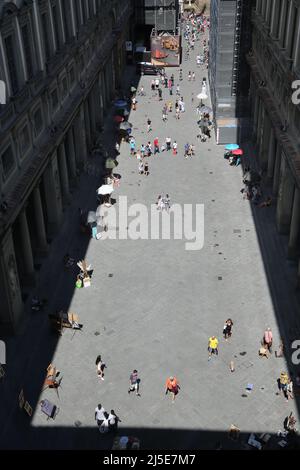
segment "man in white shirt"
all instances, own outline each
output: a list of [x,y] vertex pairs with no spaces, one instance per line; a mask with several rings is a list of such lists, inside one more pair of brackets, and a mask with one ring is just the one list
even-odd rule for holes
[[105,418],[105,414],[104,416],[105,411],[104,407],[100,404],[99,403],[95,410],[95,421],[96,419],[98,426],[99,424],[100,426]]

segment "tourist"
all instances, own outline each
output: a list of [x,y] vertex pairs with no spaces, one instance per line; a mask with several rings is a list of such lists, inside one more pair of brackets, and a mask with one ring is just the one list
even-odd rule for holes
[[154,156],[155,154],[160,152],[159,147],[159,141],[157,136],[154,140],[153,144],[154,146]]
[[147,123],[147,132],[150,133],[148,132],[152,131],[151,122],[150,118],[148,116]]
[[149,175],[149,165],[148,161],[145,161],[144,164],[144,175],[147,176]]
[[264,336],[263,341],[265,346],[268,350],[271,354],[272,353],[272,349],[271,351],[273,340],[273,335],[271,329],[272,328],[267,328],[265,332],[264,331]]
[[285,372],[281,372],[279,380],[279,386],[281,391],[283,395],[286,399],[288,401],[287,389],[289,381],[289,378],[287,373]]
[[104,369],[106,368],[106,364],[102,362],[101,355],[98,355],[95,363],[97,367],[97,372],[99,379],[104,380]]
[[171,150],[171,139],[172,138],[168,137],[166,139],[166,150],[169,151]]
[[135,368],[132,373],[130,375],[130,386],[128,390],[128,394],[133,391],[135,390],[137,396],[140,396],[139,389],[140,380],[138,376],[138,372]]
[[214,336],[213,336],[209,338],[208,345],[208,349],[209,355],[208,360],[210,360],[212,355],[213,354],[218,355],[218,339]]
[[223,334],[226,341],[231,337],[232,333],[232,329],[233,323],[231,319],[227,319],[224,325],[223,330]]
[[102,425],[101,424],[105,418],[105,414],[104,416],[105,411],[104,407],[100,404],[99,403],[95,410],[95,420],[96,420],[98,425]]
[[114,410],[111,410],[109,416],[108,415],[109,426],[111,430],[116,431],[118,427],[118,423],[121,422],[120,418],[117,416]]
[[170,392],[172,396],[172,403],[174,403],[176,395],[178,394],[180,387],[177,378],[173,376],[170,376],[166,381],[165,390],[165,394],[167,394]]
[[176,141],[174,141],[172,146],[173,150],[173,156],[176,156],[177,154],[177,148],[178,146]]

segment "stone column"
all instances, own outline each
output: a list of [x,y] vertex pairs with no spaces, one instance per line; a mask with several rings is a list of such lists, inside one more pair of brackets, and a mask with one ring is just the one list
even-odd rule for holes
[[262,131],[261,141],[261,145],[259,153],[259,158],[261,167],[264,171],[267,167],[268,163],[268,152],[270,141],[271,124],[268,116],[265,110],[264,115],[264,123]]
[[293,57],[294,61],[294,69],[296,69],[300,67],[300,8],[299,6],[297,13],[297,18],[296,22],[297,26],[296,25],[295,44]]
[[276,141],[274,131],[274,130],[271,126],[270,133],[269,142],[268,155],[267,174],[267,179],[272,180],[274,172],[275,161],[276,155]]
[[86,99],[85,103],[84,101],[84,106],[85,124],[85,129],[86,139],[88,151],[89,152],[91,148],[91,130],[90,123],[89,110],[88,99]]
[[59,145],[58,150],[58,162],[60,178],[62,194],[63,201],[66,205],[67,204],[71,201],[70,189],[69,184],[69,179],[67,165],[65,149],[64,141]]
[[280,10],[279,5],[280,7],[280,0],[272,0],[273,4],[272,16],[271,21],[271,33],[272,37],[277,37],[277,35],[275,33],[276,28],[279,20]]
[[92,89],[88,97],[89,112],[90,120],[90,124],[91,132],[92,136],[95,135],[96,129],[96,121],[94,105],[95,104],[94,97],[94,89]]
[[289,167],[284,156],[282,154],[281,165],[280,184],[279,189],[277,205],[277,225],[279,233],[284,234],[288,234],[290,230],[290,226],[291,220],[295,186],[291,172]]
[[24,284],[29,285],[33,285],[35,281],[35,273],[33,256],[30,235],[28,226],[26,213],[26,209],[23,209],[19,216],[19,224],[20,236],[22,252],[22,264],[24,275]]
[[293,1],[289,1],[289,8],[287,13],[288,17],[287,24],[287,29],[285,33],[284,44],[285,47],[287,51],[289,57],[291,57],[290,51],[291,51],[293,44],[292,46],[293,30],[293,25],[295,18],[295,13]]
[[0,325],[2,333],[11,333],[15,332],[21,321],[24,312],[20,285],[13,240],[11,228],[9,229],[1,240],[0,247],[0,296],[1,300],[0,317]]
[[299,236],[300,234],[300,191],[296,186],[294,197],[292,214],[290,230],[289,242],[288,247],[288,259],[296,259],[300,252]]
[[80,109],[79,117],[78,122],[79,129],[81,137],[81,141],[82,153],[81,157],[82,161],[86,161],[88,154],[86,138],[85,119],[84,106],[82,105]]
[[47,214],[47,220],[48,224],[47,229],[47,233],[51,236],[56,234],[59,229],[61,225],[63,215],[61,194],[56,151],[50,161],[43,175],[43,183],[45,191],[46,206]]
[[75,151],[72,128],[70,128],[67,133],[67,154],[68,168],[70,177],[70,181],[72,185],[76,185],[77,181],[77,173],[76,164]]
[[277,142],[276,152],[274,169],[273,184],[273,194],[276,196],[278,194],[280,178],[281,158],[283,158],[282,155],[282,150],[280,144]]
[[35,220],[36,224],[35,224],[38,243],[37,249],[37,253],[42,255],[47,253],[49,249],[47,241],[44,217],[39,187],[36,187],[33,191],[34,212],[35,216]]
[[256,140],[257,134],[258,117],[259,111],[259,98],[255,93],[253,100],[254,98],[254,104],[253,121],[253,134]]

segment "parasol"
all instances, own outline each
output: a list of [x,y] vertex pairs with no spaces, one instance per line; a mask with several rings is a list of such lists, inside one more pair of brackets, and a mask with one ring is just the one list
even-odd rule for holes
[[228,144],[225,146],[225,150],[234,150],[239,149],[239,145],[237,144]]
[[234,155],[239,156],[243,155],[243,153],[244,153],[242,149],[239,148],[232,151],[233,156]]
[[128,129],[132,129],[133,125],[130,122],[126,121],[124,123],[123,121],[120,125],[120,130],[123,130],[127,131]]
[[114,190],[112,185],[103,185],[97,189],[97,194],[100,195],[106,195],[111,194]]

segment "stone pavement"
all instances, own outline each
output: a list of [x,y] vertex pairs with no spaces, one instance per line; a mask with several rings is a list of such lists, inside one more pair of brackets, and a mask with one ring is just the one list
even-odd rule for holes
[[[119,433],[140,436],[142,448],[167,449],[214,448],[216,441],[222,441],[224,449],[236,446],[226,436],[231,423],[240,428],[244,440],[250,431],[276,433],[291,410],[297,414],[295,401],[287,403],[277,392],[277,379],[282,369],[287,367],[284,359],[258,359],[259,343],[266,326],[273,329],[275,348],[299,301],[297,294],[290,300],[290,281],[288,273],[294,268],[282,263],[283,253],[264,248],[255,229],[263,224],[262,215],[255,216],[249,203],[240,197],[242,169],[230,167],[223,157],[223,147],[216,146],[213,138],[207,144],[197,141],[196,102],[191,104],[191,92],[196,96],[201,90],[201,81],[207,69],[195,67],[198,44],[188,63],[183,61],[184,79],[180,84],[187,110],[178,122],[172,114],[164,124],[161,119],[162,103],[151,97],[150,85],[152,77],[144,76],[141,80],[147,95],[138,99],[137,111],[131,113],[129,120],[134,124],[133,133],[139,145],[158,137],[161,143],[168,135],[178,142],[178,155],[174,158],[169,151],[149,159],[150,176],[137,175],[138,163],[129,153],[129,145],[122,143],[117,172],[123,176],[115,196],[127,195],[129,204],[137,202],[150,206],[160,193],[169,193],[172,203],[205,204],[205,240],[203,250],[185,251],[185,240],[87,240],[78,231],[78,208],[95,209],[95,190],[99,185],[99,175],[84,175],[59,236],[52,244],[50,257],[41,270],[39,294],[49,297],[48,311],[31,315],[21,336],[8,341],[7,374],[0,389],[2,403],[1,416],[0,448],[36,448],[101,449],[110,448],[112,436],[101,436],[95,426],[94,409],[99,402],[109,411],[112,407],[121,418]],[[82,332],[65,331],[59,339],[50,334],[47,315],[60,307],[78,314],[84,326]],[[66,272],[61,269],[63,254],[67,252],[78,258],[85,257],[94,267],[91,287],[74,291],[76,269]],[[41,391],[44,370],[51,360],[58,368],[63,378],[58,398],[54,390]],[[55,421],[47,421],[37,404],[42,397],[51,399],[60,409]],[[164,393],[165,379],[173,374],[180,380],[181,390],[174,404]],[[17,397],[22,386],[29,401],[36,407],[31,421],[17,409]],[[134,368],[138,369],[141,379],[141,397],[127,394],[129,374]],[[207,361],[207,341],[212,334],[220,339],[218,358]],[[104,382],[96,377],[95,359],[99,353],[107,365]],[[234,322],[232,339],[227,343],[222,337],[223,323],[229,316]],[[196,157],[186,160],[182,157],[185,141],[196,144]],[[110,112],[105,130],[105,140],[114,146]],[[272,240],[279,240],[271,218],[265,236]],[[188,70],[196,71],[196,82],[187,82]],[[146,134],[146,120],[151,117],[153,132]],[[277,272],[270,275],[270,263],[275,261]],[[245,389],[248,383],[254,384],[253,391],[248,394]],[[231,359],[235,362],[235,373],[228,370]],[[169,92],[163,88],[163,99],[169,101]],[[174,74],[178,84],[178,69],[171,70]],[[282,301],[278,309],[278,288]],[[271,242],[274,250],[280,243]]]

